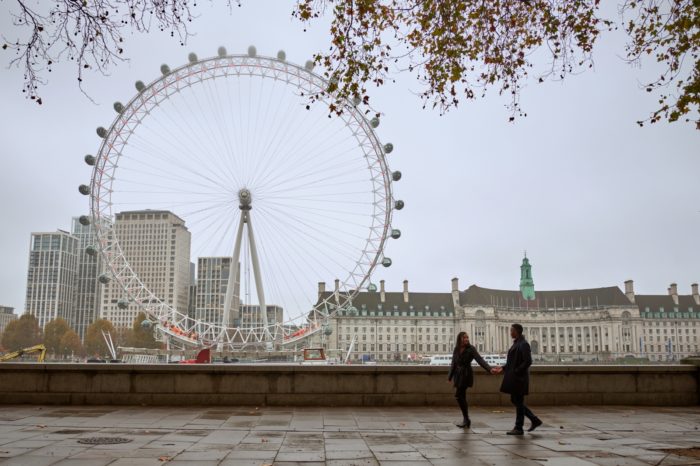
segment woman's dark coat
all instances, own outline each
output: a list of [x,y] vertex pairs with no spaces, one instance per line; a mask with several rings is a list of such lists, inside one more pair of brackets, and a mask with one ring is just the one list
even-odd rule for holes
[[529,392],[529,368],[532,364],[531,351],[530,346],[523,336],[519,336],[514,342],[508,352],[506,365],[502,368],[504,376],[500,390],[504,393],[519,395],[527,395]]
[[453,381],[455,388],[465,388],[473,386],[474,379],[473,370],[471,364],[474,359],[478,364],[488,372],[490,372],[491,368],[480,355],[474,346],[469,345],[460,353],[459,348],[456,348],[453,354],[450,370],[448,374],[448,380]]

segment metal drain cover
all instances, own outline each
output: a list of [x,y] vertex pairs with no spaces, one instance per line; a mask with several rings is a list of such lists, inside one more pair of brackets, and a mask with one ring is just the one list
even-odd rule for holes
[[107,445],[128,443],[132,441],[132,439],[123,438],[119,437],[90,437],[86,438],[78,439],[78,443],[82,444],[97,445]]

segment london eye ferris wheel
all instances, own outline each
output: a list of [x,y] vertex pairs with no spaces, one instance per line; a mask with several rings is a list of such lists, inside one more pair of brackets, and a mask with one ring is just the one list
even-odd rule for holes
[[[397,239],[402,233],[391,226],[393,211],[403,208],[403,201],[393,198],[392,183],[401,179],[401,172],[389,170],[386,156],[394,150],[392,144],[381,144],[375,132],[379,119],[364,117],[360,101],[346,101],[339,115],[328,115],[328,82],[314,72],[311,61],[302,67],[288,62],[282,50],[274,57],[259,56],[252,45],[244,55],[230,55],[222,46],[215,57],[201,59],[191,53],[187,64],[172,70],[162,64],[160,76],[149,84],[136,82],[137,93],[127,104],[115,103],[116,118],[108,128],[97,128],[102,141],[96,155],[84,157],[92,169],[91,181],[78,189],[90,199],[90,215],[81,217],[80,222],[94,225],[95,241],[86,252],[100,254],[106,271],[98,278],[103,284],[115,280],[123,291],[119,306],[138,305],[165,335],[185,345],[216,345],[221,349],[235,349],[253,345],[283,347],[315,335],[336,311],[350,304],[357,293],[370,286],[370,277],[376,266],[391,266],[391,260],[384,254],[388,238]],[[232,258],[220,315],[213,319],[198,318],[155,294],[129,263],[114,225],[117,212],[141,209],[168,210],[183,219],[192,237],[190,257],[217,256]],[[337,278],[333,292],[318,296],[315,283]],[[245,326],[237,317],[246,305],[258,315]],[[268,320],[268,305],[284,308],[284,319]],[[308,106],[312,94],[322,103]]]

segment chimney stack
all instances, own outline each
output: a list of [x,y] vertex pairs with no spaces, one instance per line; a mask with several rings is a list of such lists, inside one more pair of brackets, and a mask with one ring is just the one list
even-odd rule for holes
[[326,283],[324,282],[318,282],[318,299],[320,300],[325,292],[326,290]]
[[628,280],[624,282],[625,288],[625,294],[630,301],[631,303],[635,303],[634,285],[633,280]]
[[691,286],[692,292],[692,296],[694,300],[697,305],[700,305],[700,295],[698,289],[698,283],[692,283]]
[[452,285],[452,292],[453,304],[455,308],[459,307],[460,306],[459,285],[459,280],[457,277],[453,277],[451,281]]
[[385,302],[385,280],[381,279],[383,280],[380,280],[380,302],[383,303]]
[[334,282],[334,293],[335,297],[336,305],[339,305],[340,300],[339,295],[339,286],[340,280],[336,278]]
[[669,294],[673,299],[675,305],[678,305],[678,299],[677,284],[675,283],[671,283],[669,289]]
[[404,280],[403,283],[403,297],[404,303],[408,303],[409,301],[408,281],[409,280]]

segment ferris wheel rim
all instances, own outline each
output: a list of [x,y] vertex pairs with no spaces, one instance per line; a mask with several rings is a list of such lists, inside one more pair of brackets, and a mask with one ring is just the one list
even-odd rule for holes
[[[168,70],[143,88],[124,106],[118,110],[118,115],[101,136],[103,140],[97,153],[90,184],[90,213],[99,251],[108,269],[124,290],[130,301],[135,302],[150,314],[174,316],[174,320],[191,320],[193,327],[202,328],[202,322],[195,321],[159,298],[148,288],[130,266],[116,236],[112,234],[115,215],[112,199],[114,176],[123,147],[150,110],[183,89],[210,79],[228,78],[230,74],[261,78],[282,79],[296,88],[319,96],[319,101],[327,103],[326,90],[329,82],[309,69],[278,58],[246,55],[222,55],[189,62],[173,70]],[[357,261],[356,269],[360,267],[359,273],[352,270],[342,284],[341,290],[322,299],[308,312],[283,322],[280,331],[283,336],[287,326],[297,323],[301,317],[311,326],[309,314],[316,315],[320,308],[324,308],[326,318],[353,299],[368,282],[372,273],[384,256],[385,247],[393,216],[393,201],[391,177],[384,149],[370,123],[351,102],[346,102],[341,116],[347,128],[350,121],[356,127],[355,138],[361,132],[367,140],[357,142],[367,159],[370,171],[375,170],[373,180],[375,200],[369,236],[361,250],[366,262]],[[206,323],[214,333],[223,329],[240,330],[213,323]],[[138,109],[151,104],[145,115],[138,115]],[[250,333],[262,328],[245,329]],[[227,71],[217,74],[223,67]],[[349,286],[352,278],[354,286]]]

